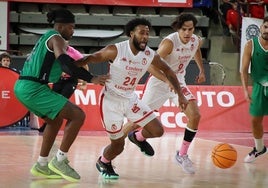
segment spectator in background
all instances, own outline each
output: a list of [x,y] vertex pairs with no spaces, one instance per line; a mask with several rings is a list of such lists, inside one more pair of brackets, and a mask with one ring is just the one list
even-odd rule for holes
[[268,0],[248,0],[249,6],[249,12],[251,17],[256,18],[263,19],[265,15],[265,4],[268,4]]
[[8,67],[9,69],[11,61],[11,56],[6,52],[5,52],[1,54],[0,57],[0,65],[4,67]]
[[229,29],[229,32],[232,33],[240,33],[240,29],[242,24],[242,16],[244,15],[243,11],[240,6],[238,8],[238,2],[234,1],[236,0],[231,0],[230,3],[232,4],[232,8],[227,11],[226,18],[226,23]]
[[232,9],[232,5],[230,1],[232,0],[221,0],[220,9],[220,10],[222,13],[224,20],[226,17],[227,13],[229,9]]
[[230,34],[228,26],[226,23],[226,19],[228,10],[232,9],[232,5],[231,1],[233,0],[221,0],[221,3],[219,7],[219,11],[221,12],[221,20],[223,21],[221,21],[223,29],[223,34],[227,36],[231,35]]

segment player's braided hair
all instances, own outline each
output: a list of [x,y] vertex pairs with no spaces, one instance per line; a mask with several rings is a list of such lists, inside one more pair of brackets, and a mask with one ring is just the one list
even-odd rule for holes
[[75,23],[75,17],[69,10],[62,8],[58,9],[52,10],[47,13],[47,21],[50,23],[54,22],[55,23]]

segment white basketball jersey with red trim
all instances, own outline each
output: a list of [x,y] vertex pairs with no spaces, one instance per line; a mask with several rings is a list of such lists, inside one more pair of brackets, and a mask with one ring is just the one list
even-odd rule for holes
[[114,61],[110,65],[110,73],[111,77],[110,81],[106,83],[106,91],[108,92],[128,98],[131,98],[138,83],[141,78],[146,72],[154,57],[155,51],[147,46],[145,50],[140,52],[136,55],[133,54],[130,48],[129,44],[129,40],[118,43],[115,44],[117,48],[117,55]]
[[171,53],[166,57],[165,58],[169,65],[172,69],[174,71],[178,74],[183,74],[183,77],[185,74],[185,70],[189,63],[191,61],[195,54],[197,50],[199,45],[200,39],[199,37],[193,34],[190,41],[186,44],[182,43],[177,32],[176,32],[167,36],[166,38],[171,40],[173,43],[173,49]]

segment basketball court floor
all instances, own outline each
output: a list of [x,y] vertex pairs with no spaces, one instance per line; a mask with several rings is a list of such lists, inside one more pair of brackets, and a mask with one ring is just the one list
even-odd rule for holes
[[[148,140],[155,149],[155,155],[152,157],[148,157],[142,154],[137,147],[128,140],[126,140],[125,150],[113,162],[116,171],[121,177],[117,180],[103,180],[95,167],[95,163],[99,156],[102,148],[110,142],[104,132],[81,132],[76,140],[69,153],[69,158],[71,166],[77,170],[81,176],[81,180],[77,183],[71,183],[63,179],[53,180],[38,178],[32,176],[29,171],[31,167],[38,157],[42,138],[37,131],[29,130],[4,131],[0,129],[0,141],[1,145],[0,154],[0,187],[5,188],[98,188],[198,188],[268,188],[268,155],[264,155],[251,164],[247,164],[243,163],[243,159],[250,150],[253,143],[251,133],[232,133],[204,132],[200,131],[197,135],[189,150],[189,155],[196,168],[196,173],[191,175],[183,172],[180,166],[176,163],[174,158],[175,152],[182,140],[183,133],[165,133],[162,138],[150,139]],[[211,152],[214,146],[222,142],[230,143],[237,150],[238,158],[234,166],[228,169],[220,169],[214,166],[211,159]],[[51,156],[55,154],[63,134],[60,133],[52,150]],[[266,132],[265,137],[265,142],[268,146],[268,137]]]

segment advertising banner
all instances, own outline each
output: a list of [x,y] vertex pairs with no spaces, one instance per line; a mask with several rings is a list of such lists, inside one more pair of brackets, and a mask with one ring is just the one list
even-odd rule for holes
[[[249,104],[245,101],[243,91],[241,86],[209,86],[201,85],[203,86],[191,85],[189,87],[197,99],[201,114],[201,118],[199,130],[231,132],[251,132],[250,117],[248,110]],[[102,87],[97,85],[89,84],[86,91],[76,90],[70,100],[81,108],[86,114],[86,119],[81,131],[102,131],[104,130],[101,119],[99,105],[99,97]],[[2,123],[11,122],[18,119],[15,115],[22,117],[26,114],[26,110],[14,97],[12,84],[10,84],[4,89],[0,88],[0,92],[2,93],[1,103],[6,105],[1,105],[0,112],[1,115],[0,120],[0,127],[5,125]],[[156,114],[163,125],[166,131],[174,131],[183,130],[187,123],[187,119],[184,113],[179,110],[176,106],[169,101],[167,101],[159,110]],[[139,85],[136,92],[140,97],[142,93],[143,85]],[[264,125],[268,123],[268,120],[265,116]],[[268,131],[268,126],[264,127],[265,131]],[[0,85],[3,85],[2,80],[0,80]]]
[[4,67],[0,67],[0,127],[11,125],[15,123],[20,120],[27,114],[28,110],[19,102],[15,96],[13,88],[16,81],[19,77],[19,73],[11,69]]
[[[238,86],[194,86],[189,86],[190,89],[196,97],[198,102],[202,116],[199,129],[204,130],[232,132],[251,132],[250,123],[250,117],[248,111],[248,103],[244,100],[242,87]],[[92,85],[90,84],[87,91],[84,92],[77,89],[71,100],[82,108],[86,112],[87,116],[85,123],[81,130],[104,130],[102,124],[99,111],[98,100],[99,94],[101,90],[101,86]],[[158,117],[162,123],[166,131],[174,131],[179,130],[185,127],[187,123],[187,119],[184,113],[183,113],[168,100],[159,110]],[[139,85],[137,89],[137,94],[141,96],[143,85]]]
[[[193,85],[189,87],[192,92],[196,96],[202,117],[200,123],[200,130],[234,132],[251,132],[250,123],[250,117],[248,111],[248,103],[244,100],[242,87],[238,86],[197,86]],[[98,105],[99,95],[101,91],[101,87],[99,86],[88,84],[88,90],[84,91],[76,90],[75,93],[71,99],[74,103],[78,105],[86,112],[87,116],[85,123],[81,130],[104,130],[102,124],[99,111],[100,110]],[[183,113],[168,100],[159,110],[158,117],[162,123],[166,131],[175,131],[180,130],[185,127],[187,123],[187,119],[184,113]],[[142,93],[143,85],[139,85],[137,89],[137,93],[140,97]],[[268,130],[267,126],[265,130]],[[268,122],[266,119],[265,122]]]

